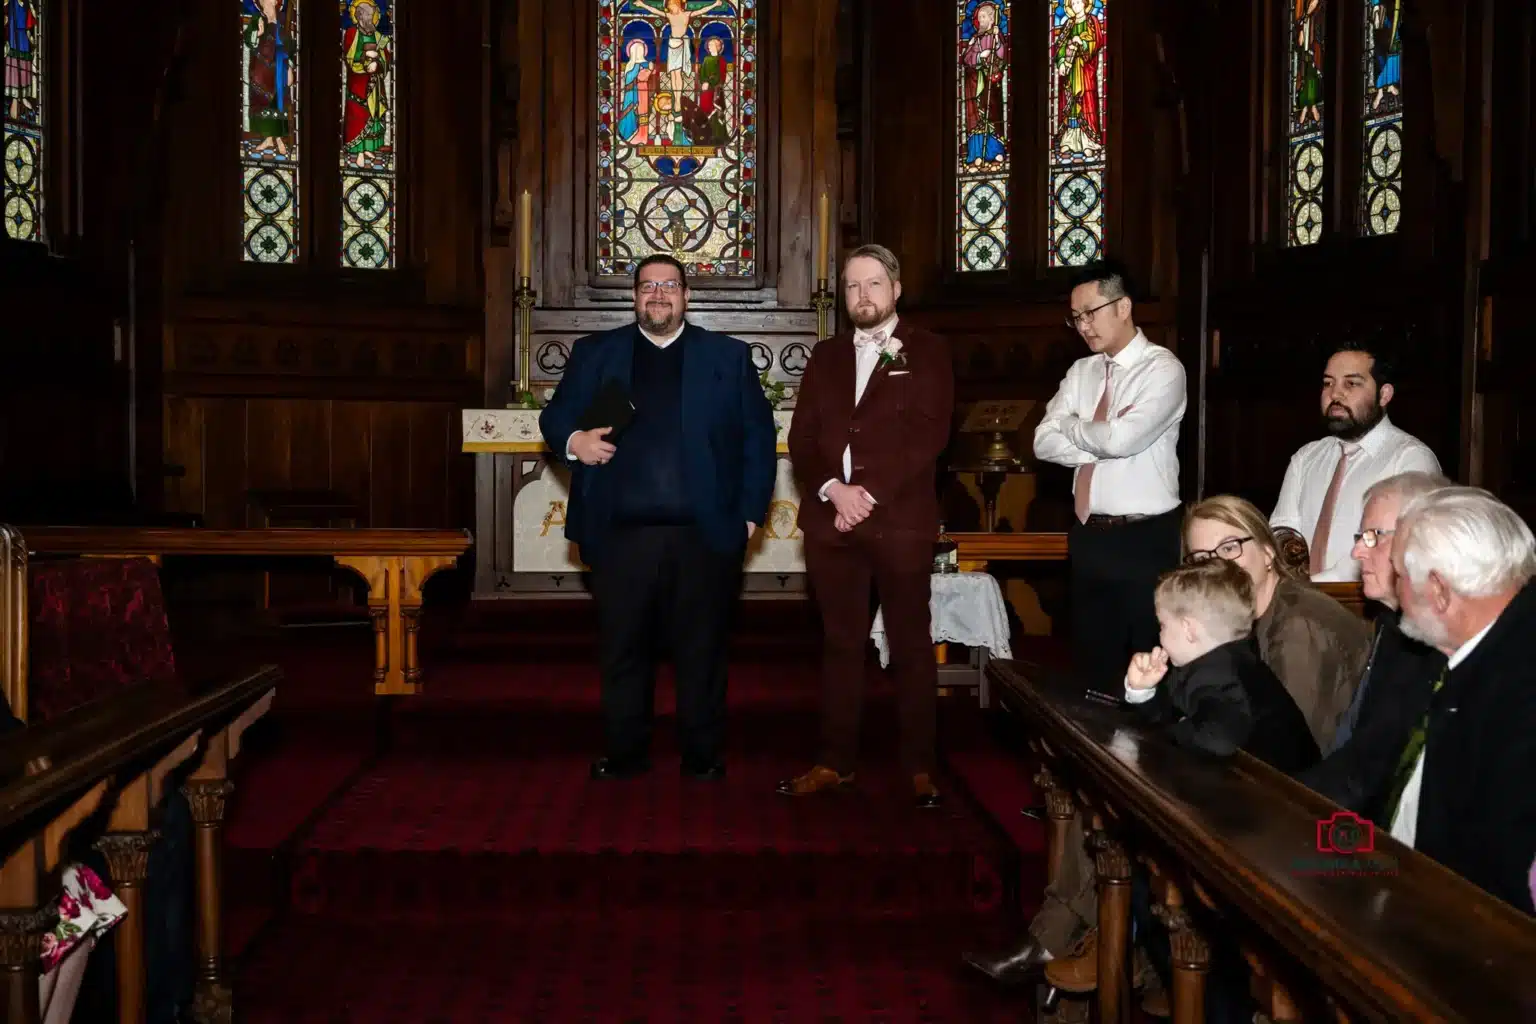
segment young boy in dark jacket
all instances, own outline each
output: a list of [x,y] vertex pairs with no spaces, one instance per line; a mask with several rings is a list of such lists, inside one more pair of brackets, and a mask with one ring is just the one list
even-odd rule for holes
[[1286,774],[1294,774],[1315,765],[1321,755],[1299,707],[1270,668],[1261,661],[1251,635],[1254,617],[1254,589],[1249,575],[1233,562],[1213,559],[1165,572],[1155,591],[1155,607],[1161,630],[1161,647],[1132,657],[1125,680],[1127,702],[1144,705],[1144,714],[1169,727],[1174,742],[1221,758],[1241,749]]

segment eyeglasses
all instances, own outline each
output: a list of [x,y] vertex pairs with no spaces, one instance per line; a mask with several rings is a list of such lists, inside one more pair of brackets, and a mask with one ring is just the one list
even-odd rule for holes
[[1075,330],[1090,321],[1097,312],[1113,305],[1120,300],[1116,298],[1085,311],[1069,313],[1065,320],[1066,325]]
[[1396,530],[1368,529],[1354,535],[1354,540],[1369,549],[1374,548],[1384,539],[1393,535]]
[[677,293],[683,286],[681,282],[676,280],[666,280],[664,281],[647,281],[639,283],[636,287],[637,291],[643,294],[652,294],[659,291],[669,294]]
[[1227,539],[1212,549],[1206,550],[1190,551],[1185,558],[1186,563],[1195,564],[1217,557],[1230,561],[1240,557],[1245,543],[1254,540],[1252,536]]

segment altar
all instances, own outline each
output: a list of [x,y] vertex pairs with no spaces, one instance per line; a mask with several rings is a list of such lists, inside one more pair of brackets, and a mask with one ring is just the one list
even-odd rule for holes
[[[566,539],[564,528],[571,472],[548,448],[539,430],[539,408],[463,410],[462,451],[474,454],[479,498],[475,595],[479,598],[513,597],[566,592],[585,593],[582,564],[575,544]],[[800,499],[789,464],[787,438],[792,411],[774,411],[779,456],[775,489],[764,525],[748,544],[744,588],[749,594],[802,593],[805,569],[802,536],[796,524]]]

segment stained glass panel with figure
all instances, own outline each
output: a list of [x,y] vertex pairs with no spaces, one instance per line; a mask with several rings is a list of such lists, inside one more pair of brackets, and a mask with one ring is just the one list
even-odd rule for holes
[[47,240],[44,218],[46,197],[45,172],[47,133],[45,86],[49,72],[44,44],[45,22],[45,0],[1,0],[4,24],[4,107],[0,114],[3,125],[3,196],[0,201],[7,236],[18,240],[39,242]]
[[1108,47],[1106,0],[1046,0],[1048,23],[1048,81],[1047,263],[1052,267],[1081,265],[1101,256],[1105,241],[1106,177],[1108,141],[1107,105]]
[[647,254],[664,253],[678,258],[692,276],[738,278],[754,276],[758,267],[757,0],[597,0],[597,272],[601,275],[627,275]]
[[265,263],[293,263],[299,259],[301,236],[299,178],[299,0],[240,0],[240,159],[243,195],[242,254],[245,261]]
[[1288,104],[1287,133],[1288,171],[1287,182],[1288,244],[1298,246],[1314,244],[1321,239],[1324,224],[1325,118],[1325,90],[1326,0],[1288,0],[1284,8],[1288,43]]
[[1402,90],[1402,32],[1403,0],[1364,0],[1363,100],[1361,190],[1359,200],[1359,224],[1363,235],[1383,235],[1397,232],[1402,206],[1403,107]]
[[396,153],[395,122],[397,33],[394,18],[396,4],[391,0],[341,0],[342,122],[341,159],[341,216],[340,259],[343,267],[358,269],[385,269],[396,265]]
[[1003,270],[1008,267],[1009,243],[1008,204],[1011,163],[1010,101],[1011,88],[1010,49],[1010,13],[1008,0],[958,0],[957,55],[956,270],[963,272]]

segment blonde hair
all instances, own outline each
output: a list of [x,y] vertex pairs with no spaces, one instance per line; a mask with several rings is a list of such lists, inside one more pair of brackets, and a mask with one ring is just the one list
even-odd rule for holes
[[898,282],[900,278],[900,264],[898,259],[890,249],[879,244],[870,243],[859,246],[848,253],[844,260],[843,265],[845,272],[848,264],[853,260],[860,258],[870,258],[881,264],[886,271],[892,283]]
[[1248,573],[1231,561],[1216,558],[1170,570],[1160,577],[1153,597],[1159,613],[1171,617],[1187,617],[1201,623],[1214,640],[1228,642],[1248,636],[1252,630],[1256,609],[1254,584]]
[[1266,518],[1252,503],[1234,495],[1215,495],[1202,500],[1190,508],[1185,516],[1181,539],[1184,557],[1188,556],[1190,550],[1187,538],[1190,525],[1198,518],[1222,523],[1249,537],[1270,555],[1272,569],[1283,578],[1305,581],[1307,577],[1307,560],[1304,553],[1297,557],[1294,553],[1281,550],[1281,545]]

